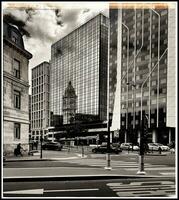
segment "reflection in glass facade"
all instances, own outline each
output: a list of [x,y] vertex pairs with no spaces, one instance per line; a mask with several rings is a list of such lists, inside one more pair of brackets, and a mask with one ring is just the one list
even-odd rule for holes
[[77,96],[76,103],[77,105],[76,114],[97,116],[99,120],[106,120],[107,104],[107,63],[108,43],[107,45],[108,37],[108,22],[106,17],[100,14],[95,17],[83,25],[73,31],[69,34],[52,45],[51,52],[51,83],[50,110],[53,115],[53,119],[52,126],[58,125],[63,123],[62,117],[63,115],[63,96],[70,80],[74,88],[75,92]]

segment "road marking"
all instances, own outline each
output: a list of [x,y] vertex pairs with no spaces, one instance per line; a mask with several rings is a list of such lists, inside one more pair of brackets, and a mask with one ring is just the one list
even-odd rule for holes
[[157,196],[170,196],[174,194],[175,194],[175,186],[173,181],[148,181],[144,182],[131,182],[126,184],[121,182],[119,183],[111,183],[105,184],[110,187],[110,189],[114,191],[120,197],[137,197]]
[[[175,170],[175,167],[164,167],[160,168],[154,167],[155,168],[147,167],[146,166],[145,170]],[[125,169],[129,171],[133,171],[136,169]]]
[[73,189],[57,190],[49,190],[39,189],[27,190],[23,190],[9,191],[2,192],[5,194],[41,194],[48,193],[53,192],[51,193],[56,192],[76,192],[80,191],[78,192],[83,191],[96,191],[100,189],[98,188],[85,188],[83,189]]
[[95,191],[100,189],[98,188],[93,188],[89,189],[71,189],[57,190],[45,190],[43,191],[49,193],[52,192],[72,192],[85,191]]
[[170,175],[168,176],[173,175],[175,176],[175,172],[164,172],[159,174],[164,175]]
[[31,190],[22,190],[10,191],[6,191],[2,193],[6,194],[43,194],[43,189],[35,189]]

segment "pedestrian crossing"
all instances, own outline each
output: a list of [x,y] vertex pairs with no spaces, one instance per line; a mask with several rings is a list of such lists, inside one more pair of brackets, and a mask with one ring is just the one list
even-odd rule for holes
[[[153,172],[157,171],[157,175],[167,176],[171,176],[174,177],[175,175],[175,167],[169,167],[166,165],[154,165],[147,163],[145,163],[145,171],[148,172]],[[111,166],[113,170],[122,169],[126,171],[126,173],[129,173],[134,171],[134,173],[138,170],[139,166],[138,162],[134,161],[127,161],[111,160]],[[64,161],[71,164],[75,164],[83,166],[85,165],[86,166],[103,168],[105,167],[107,162],[106,161],[105,159],[72,159],[74,160],[70,160]]]
[[107,186],[113,191],[120,197],[160,197],[158,196],[173,197],[175,194],[175,183],[172,181],[148,181],[144,180],[146,181],[133,182],[127,183],[119,182],[107,183]]

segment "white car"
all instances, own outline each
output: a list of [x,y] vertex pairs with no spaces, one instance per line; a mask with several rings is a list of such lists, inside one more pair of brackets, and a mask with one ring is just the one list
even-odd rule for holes
[[[132,143],[123,143],[120,145],[121,149],[126,150],[132,150]],[[139,150],[139,146],[135,145],[133,145],[133,150],[137,150],[135,151]]]
[[159,144],[161,143],[156,143],[161,149],[163,151],[169,151],[170,149],[167,145]]
[[149,150],[158,151],[159,151],[160,148],[162,151],[168,151],[171,149],[167,146],[159,143],[148,143],[148,146]]

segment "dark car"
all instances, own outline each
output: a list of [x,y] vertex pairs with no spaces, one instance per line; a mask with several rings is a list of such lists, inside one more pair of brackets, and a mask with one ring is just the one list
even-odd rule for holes
[[62,149],[62,145],[58,142],[44,142],[46,143],[42,144],[42,149],[47,150],[57,150],[61,151]]
[[[108,151],[107,152],[108,148],[107,150],[107,145],[102,145],[97,147],[96,147],[92,149],[92,152],[95,153],[107,153]],[[112,145],[110,145],[110,153],[114,153],[118,154],[118,153],[122,152],[122,149],[119,147]]]

